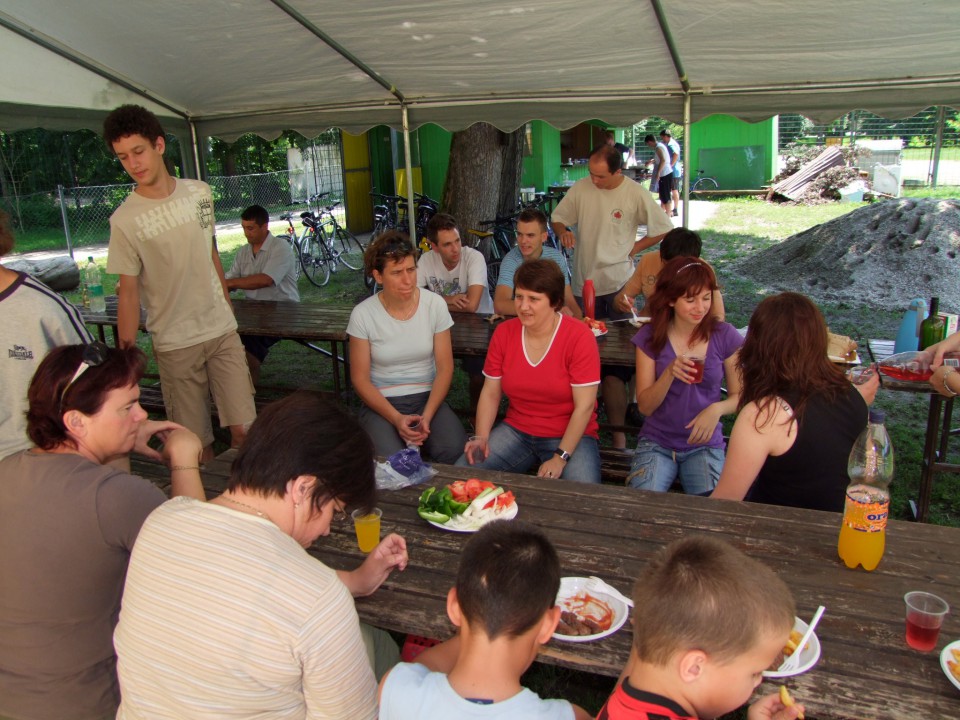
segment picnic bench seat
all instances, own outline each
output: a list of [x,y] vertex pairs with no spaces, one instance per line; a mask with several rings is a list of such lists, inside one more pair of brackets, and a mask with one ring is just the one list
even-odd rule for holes
[[[149,413],[165,415],[165,408],[162,395],[162,390],[159,381],[150,381],[140,384],[140,405]],[[291,393],[295,389],[271,387],[272,388],[262,388],[255,394],[254,399],[256,410],[258,414],[269,404]],[[336,394],[331,392],[316,391],[328,398],[332,402],[336,402]],[[211,414],[214,419],[218,419],[216,407],[211,403]]]

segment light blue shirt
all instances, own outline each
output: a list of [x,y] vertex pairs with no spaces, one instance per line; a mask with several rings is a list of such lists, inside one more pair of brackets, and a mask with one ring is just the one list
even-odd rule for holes
[[[502,258],[497,284],[506,286],[512,289],[514,285],[513,279],[516,271],[524,261],[523,257],[518,247],[514,247]],[[566,259],[560,251],[552,247],[543,246],[540,259],[553,260],[560,268],[563,274],[565,285],[569,285],[569,272]]]

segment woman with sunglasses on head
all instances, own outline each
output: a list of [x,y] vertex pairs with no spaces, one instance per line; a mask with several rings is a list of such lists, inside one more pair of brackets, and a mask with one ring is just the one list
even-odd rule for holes
[[[164,494],[147,480],[129,474],[128,454],[133,450],[170,466],[172,494],[203,498],[198,465],[200,438],[175,423],[150,421],[137,400],[146,358],[138,348],[111,349],[101,343],[56,347],[39,365],[28,390],[27,432],[35,446],[0,460],[0,716],[28,720],[66,717],[86,720],[114,717],[119,701],[112,637],[130,552],[146,516],[166,500]],[[154,436],[164,444],[159,452],[146,445]]]
[[[628,484],[637,489],[667,491],[678,476],[687,494],[709,494],[716,485],[724,462],[724,446],[719,418],[736,410],[741,383],[736,368],[738,352],[743,340],[736,328],[718,319],[711,311],[713,293],[719,288],[711,266],[699,258],[678,257],[669,261],[661,271],[648,305],[652,321],[641,329],[632,340],[636,347],[636,387],[638,408],[646,417],[633,458]],[[723,400],[721,385],[725,380],[728,396]]]
[[382,291],[353,308],[348,325],[351,381],[363,402],[359,415],[360,424],[372,438],[378,455],[388,456],[408,446],[421,446],[434,461],[451,464],[460,456],[466,440],[462,424],[444,401],[453,378],[453,358],[450,332],[453,322],[443,297],[431,292],[421,292],[417,285],[415,252],[406,235],[397,231],[388,231],[376,238],[367,249],[364,256],[365,270],[382,287]]
[[270,405],[258,416],[234,462],[227,492],[206,504],[180,497],[165,504],[146,521],[131,558],[122,611],[115,636],[122,701],[117,718],[357,718],[376,719],[376,682],[352,598],[372,594],[394,569],[404,570],[408,561],[405,542],[399,535],[386,536],[355,571],[334,571],[305,552],[318,537],[329,535],[332,520],[347,508],[370,509],[376,500],[372,443],[353,418],[313,393],[300,392]]

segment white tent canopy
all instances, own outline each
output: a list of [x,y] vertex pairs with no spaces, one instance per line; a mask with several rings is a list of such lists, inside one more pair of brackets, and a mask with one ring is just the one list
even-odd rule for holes
[[98,129],[104,113],[125,102],[144,104],[162,116],[169,131],[232,139],[248,131],[272,138],[289,128],[310,137],[333,125],[355,133],[383,123],[400,129],[404,107],[411,129],[430,121],[454,131],[483,120],[507,131],[535,118],[562,128],[593,118],[624,127],[653,114],[681,122],[687,97],[692,120],[723,112],[751,121],[794,111],[825,122],[853,109],[865,109],[887,118],[907,117],[930,105],[960,106],[960,4],[954,0],[924,0],[907,4],[885,0],[810,0],[800,3],[747,0],[605,0],[442,0],[386,3],[381,0],[127,0],[123,1],[3,0],[0,10],[0,130],[34,127]]

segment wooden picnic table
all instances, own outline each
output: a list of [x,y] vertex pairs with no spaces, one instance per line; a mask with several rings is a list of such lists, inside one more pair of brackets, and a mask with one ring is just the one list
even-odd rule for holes
[[[458,478],[481,477],[505,486],[516,494],[520,519],[544,529],[559,551],[564,576],[598,575],[629,596],[634,579],[654,552],[673,540],[697,533],[721,538],[776,570],[794,592],[800,617],[808,620],[820,603],[827,609],[817,631],[823,656],[810,671],[783,681],[766,681],[760,690],[766,694],[785,681],[813,718],[944,718],[960,716],[960,694],[940,671],[938,655],[944,645],[960,636],[960,615],[948,614],[935,653],[918,653],[905,645],[903,594],[910,590],[928,590],[960,607],[960,529],[890,520],[886,553],[876,571],[848,570],[838,559],[836,549],[840,514],[696,497],[675,493],[657,493],[437,465],[440,474],[424,485],[380,494],[384,533],[397,532],[407,540],[411,564],[404,573],[394,573],[373,596],[355,601],[361,620],[386,629],[443,639],[453,632],[445,613],[445,594],[454,581],[459,554],[469,535],[443,531],[424,522],[416,514],[417,499],[426,485],[441,486]],[[616,677],[628,657],[631,639],[628,625],[612,636],[596,642],[575,644],[552,641],[541,649],[540,661]],[[350,523],[335,523],[329,536],[321,538],[308,551],[330,567],[351,570],[362,561]],[[203,480],[211,496],[224,489],[232,450],[204,468]],[[151,462],[135,469],[162,479],[166,471]]]

